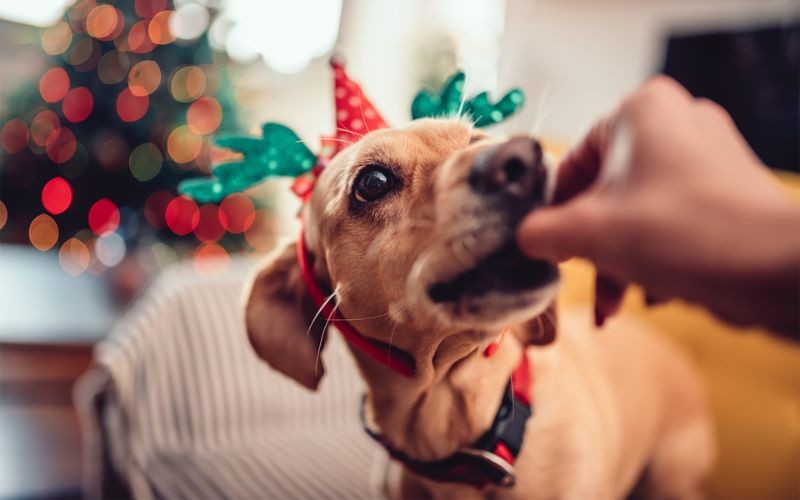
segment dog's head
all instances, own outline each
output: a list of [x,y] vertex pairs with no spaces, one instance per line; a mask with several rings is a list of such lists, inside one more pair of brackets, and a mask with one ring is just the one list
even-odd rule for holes
[[[365,335],[416,353],[440,342],[444,336],[469,331],[474,342],[486,342],[507,325],[517,325],[524,342],[548,343],[554,337],[553,325],[534,320],[552,305],[558,278],[557,268],[550,263],[528,260],[520,254],[514,242],[514,230],[524,214],[547,202],[555,175],[537,140],[523,136],[494,141],[462,120],[418,120],[402,128],[373,131],[338,155],[321,175],[305,213],[305,236],[317,279],[336,293],[338,308]],[[293,248],[287,248],[258,273],[247,301],[247,332],[258,353],[275,367],[309,387],[315,387],[321,374],[315,365],[325,318],[310,326],[316,310],[305,292]]]

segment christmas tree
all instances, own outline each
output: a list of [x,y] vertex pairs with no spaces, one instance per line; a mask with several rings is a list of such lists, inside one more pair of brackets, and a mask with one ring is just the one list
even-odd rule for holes
[[204,6],[190,3],[175,8],[169,0],[141,0],[98,3],[94,0],[79,0],[65,15],[62,21],[42,31],[41,43],[51,62],[38,81],[19,90],[7,105],[0,133],[0,227],[3,242],[27,243],[43,251],[58,250],[63,268],[74,275],[87,270],[98,273],[117,264],[136,245],[160,243],[162,249],[218,255],[248,247],[244,234],[252,225],[256,215],[253,202],[243,194],[235,194],[219,202],[200,205],[175,193],[179,180],[206,172],[221,153],[210,145],[210,135],[238,129],[227,78],[209,44],[206,36],[210,13]]

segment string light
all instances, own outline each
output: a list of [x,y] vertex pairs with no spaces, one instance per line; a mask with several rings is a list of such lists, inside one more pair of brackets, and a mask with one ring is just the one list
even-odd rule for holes
[[143,182],[147,181],[158,175],[162,166],[163,157],[158,147],[149,142],[138,145],[131,153],[129,159],[129,168],[132,174],[138,181]]
[[195,134],[205,135],[213,133],[220,126],[222,118],[222,108],[218,101],[212,97],[203,97],[193,102],[189,107],[187,111],[187,125]]
[[91,230],[98,236],[103,236],[112,233],[119,227],[120,219],[120,213],[115,203],[105,197],[95,202],[88,211],[88,224]]
[[194,267],[198,274],[207,274],[225,271],[229,266],[230,262],[230,258],[226,250],[216,243],[204,243],[197,248],[194,253],[193,260]]
[[66,96],[70,87],[70,80],[68,75],[64,69],[60,67],[56,67],[48,70],[41,77],[39,83],[39,92],[45,102],[50,103],[58,102]]
[[146,200],[144,206],[144,215],[148,223],[154,228],[158,230],[165,228],[165,211],[168,204],[175,196],[167,190],[159,190],[149,195]]
[[85,23],[86,32],[91,36],[98,39],[106,41],[112,40],[121,34],[124,27],[124,19],[121,12],[112,6],[107,4],[98,4],[90,10],[86,18]]
[[73,193],[70,184],[64,178],[56,177],[49,180],[44,186],[41,193],[41,198],[42,204],[47,211],[54,215],[61,214],[69,208],[73,198]]
[[255,220],[255,212],[254,205],[248,196],[239,193],[227,196],[220,204],[219,219],[221,226],[227,231],[233,234],[238,234],[244,232],[252,226]]
[[138,54],[147,54],[155,48],[155,44],[149,39],[148,30],[149,21],[145,20],[142,20],[133,25],[130,29],[128,34],[127,43],[129,50]]
[[46,142],[45,149],[47,155],[54,163],[59,164],[63,163],[71,159],[76,150],[77,146],[76,140],[74,135],[67,127],[62,127],[52,131]]
[[88,71],[94,68],[101,52],[98,45],[94,39],[89,38],[85,38],[75,43],[69,54],[68,62],[73,66],[75,70],[82,72]]
[[70,275],[77,276],[83,273],[88,268],[90,261],[90,253],[86,244],[78,239],[73,237],[63,243],[59,251],[59,261],[63,270]]
[[197,226],[194,231],[195,236],[202,242],[215,242],[221,239],[225,235],[225,230],[219,222],[219,208],[213,204],[207,204],[199,207],[199,221]]
[[144,96],[152,94],[159,86],[161,79],[161,72],[157,62],[150,60],[146,60],[138,63],[132,67],[128,76],[128,85],[131,92],[134,96]]
[[196,228],[199,223],[200,215],[197,205],[193,200],[185,196],[179,196],[172,199],[167,205],[164,214],[165,221],[168,228],[178,235],[183,236],[190,234]]
[[277,219],[272,211],[264,209],[260,209],[255,212],[254,222],[244,233],[246,241],[255,251],[262,252],[269,250],[276,244],[277,224]]
[[135,0],[134,5],[134,10],[137,16],[144,18],[150,18],[166,8],[166,0]]
[[126,141],[118,135],[112,133],[108,135],[101,135],[95,143],[94,152],[95,158],[101,167],[106,170],[114,172],[121,171],[126,168],[130,150]]
[[169,89],[174,99],[179,102],[190,102],[200,97],[206,89],[206,80],[205,73],[198,66],[184,66],[177,69],[170,78]]
[[0,231],[6,225],[8,218],[8,212],[5,203],[0,200]]
[[200,152],[202,147],[202,138],[196,134],[186,125],[182,125],[172,130],[169,135],[167,141],[167,151],[169,155],[176,164],[185,164],[190,162],[196,158]]
[[77,123],[86,120],[92,112],[94,104],[94,100],[91,92],[85,87],[77,87],[69,91],[64,99],[62,105],[62,113],[67,120],[73,123]]
[[199,37],[205,32],[208,27],[209,21],[209,14],[207,9],[203,6],[196,3],[188,3],[177,8],[169,20],[169,28],[176,38],[186,40],[191,40]]
[[45,29],[42,34],[41,40],[43,51],[49,55],[56,55],[61,54],[68,49],[72,42],[72,31],[66,22],[62,21],[52,26]]
[[173,12],[165,10],[158,13],[152,18],[148,25],[148,35],[152,43],[159,45],[164,45],[169,44],[175,41],[175,37],[169,28],[170,20]]
[[48,109],[46,109],[36,114],[31,122],[30,135],[36,145],[44,147],[54,131],[61,127],[60,120],[54,112]]
[[94,243],[94,253],[99,261],[104,265],[108,267],[113,267],[119,264],[125,256],[126,250],[125,240],[116,232],[111,234],[97,238]]
[[30,138],[29,129],[21,119],[15,118],[6,122],[0,131],[0,143],[5,151],[10,154],[15,154],[23,150],[27,145]]
[[146,113],[149,107],[149,98],[147,95],[141,96],[136,96],[131,93],[130,88],[125,87],[120,93],[117,98],[116,107],[117,113],[121,120],[125,122],[135,122],[142,118]]
[[111,50],[103,55],[98,62],[97,69],[98,76],[101,82],[109,85],[118,83],[124,80],[129,71],[130,63],[128,55],[124,52],[117,50]]
[[41,251],[47,251],[55,245],[58,239],[59,233],[57,224],[48,214],[40,214],[32,220],[29,226],[28,236],[32,246]]

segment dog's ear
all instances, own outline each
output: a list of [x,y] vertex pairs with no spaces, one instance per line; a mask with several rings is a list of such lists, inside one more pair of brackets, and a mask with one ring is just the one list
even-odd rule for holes
[[542,314],[524,323],[520,328],[514,329],[515,334],[524,345],[547,345],[551,343],[555,340],[557,333],[557,316],[555,304],[551,304]]
[[318,352],[322,349],[324,321],[316,321],[309,332],[309,326],[317,310],[306,292],[293,244],[289,245],[256,274],[246,301],[245,318],[248,337],[257,354],[275,369],[292,378],[309,389],[315,390],[324,372],[324,367],[318,360]]

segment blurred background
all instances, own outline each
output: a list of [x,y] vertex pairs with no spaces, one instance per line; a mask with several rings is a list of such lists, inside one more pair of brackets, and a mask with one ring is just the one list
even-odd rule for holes
[[[297,204],[285,180],[275,180],[215,204],[198,204],[175,193],[178,181],[208,173],[213,164],[230,155],[212,145],[211,137],[222,132],[257,134],[263,121],[276,121],[292,127],[315,150],[319,138],[334,129],[333,98],[328,58],[335,52],[347,61],[349,71],[392,125],[409,121],[411,100],[419,88],[437,86],[458,68],[467,73],[467,93],[499,93],[517,85],[527,93],[526,108],[494,132],[536,132],[555,152],[562,151],[598,116],[650,76],[665,71],[698,94],[724,105],[761,159],[775,171],[798,172],[800,152],[800,3],[788,0],[537,0],[418,0],[398,2],[387,0],[27,0],[0,2],[0,282],[0,497],[70,495],[79,485],[80,439],[71,399],[72,383],[91,361],[91,346],[105,335],[121,312],[161,271],[182,261],[201,274],[224,272],[233,260],[268,251],[280,237],[294,235]],[[782,467],[800,469],[800,458],[790,452]],[[785,437],[797,451],[798,433]],[[798,419],[795,391],[795,404],[785,410]]]

